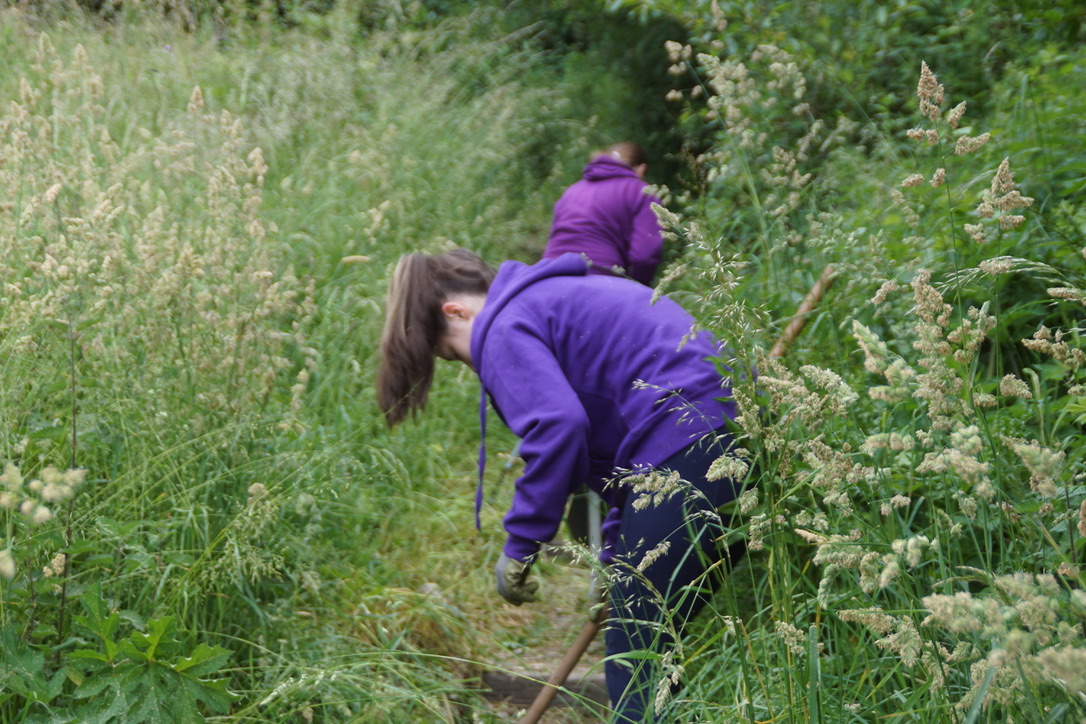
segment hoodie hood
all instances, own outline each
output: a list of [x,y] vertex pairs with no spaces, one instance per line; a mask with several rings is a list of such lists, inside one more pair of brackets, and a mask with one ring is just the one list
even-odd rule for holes
[[620,160],[608,155],[600,155],[591,161],[585,168],[583,172],[583,179],[590,181],[598,181],[618,177],[628,177],[640,180],[636,172],[628,165]]
[[494,320],[511,299],[515,298],[522,290],[541,280],[559,276],[585,276],[588,272],[588,261],[580,254],[571,252],[554,259],[545,259],[530,266],[520,262],[508,261],[501,264],[497,274],[487,293],[485,304],[473,323],[470,349],[475,370],[481,377],[482,351],[487,335]]

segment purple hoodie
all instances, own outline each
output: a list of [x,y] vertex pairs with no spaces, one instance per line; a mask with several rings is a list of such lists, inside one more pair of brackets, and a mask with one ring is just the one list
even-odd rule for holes
[[508,535],[503,552],[519,561],[529,558],[558,533],[568,495],[583,483],[601,495],[612,509],[604,526],[605,556],[611,548],[625,494],[624,486],[605,484],[619,470],[642,470],[655,467],[736,416],[729,385],[709,358],[719,355],[719,346],[707,331],[690,336],[694,319],[675,302],[664,297],[652,304],[653,290],[624,278],[586,275],[588,265],[580,255],[570,254],[530,266],[517,262],[503,262],[474,323],[471,341],[472,362],[482,383],[481,411],[485,441],[486,395],[504,422],[521,440],[520,453],[527,467],[516,483],[512,505],[503,522]]
[[630,166],[608,155],[600,155],[584,168],[583,178],[569,187],[555,204],[551,233],[543,254],[546,259],[556,258],[567,252],[582,253],[595,264],[589,273],[610,274],[611,267],[619,267],[631,278],[644,284],[650,284],[661,258],[662,240],[657,219],[651,208],[652,203],[660,203],[658,199],[643,192],[647,185]]

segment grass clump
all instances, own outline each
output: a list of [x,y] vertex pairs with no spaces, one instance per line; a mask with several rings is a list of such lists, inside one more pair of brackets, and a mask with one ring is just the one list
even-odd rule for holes
[[[491,463],[483,533],[472,531],[477,386],[470,372],[441,366],[428,417],[387,433],[369,395],[385,275],[400,253],[465,245],[492,259],[535,259],[547,228],[549,205],[601,126],[577,113],[530,32],[500,35],[493,8],[436,21],[418,5],[375,9],[369,25],[346,3],[312,13],[287,5],[289,20],[251,26],[233,14],[218,24],[125,8],[106,25],[55,12],[48,27],[23,8],[0,14],[6,72],[0,82],[0,525],[0,720],[493,721],[472,688],[490,642],[489,571],[498,552],[504,467]],[[1081,132],[1082,56],[1047,18],[1030,24],[1039,52],[992,65],[990,97],[980,104],[974,74],[960,94],[953,52],[860,76],[814,63],[800,32],[752,22],[725,36],[726,4],[690,23],[693,39],[659,49],[698,83],[681,89],[696,183],[673,194],[668,288],[761,374],[740,387],[744,452],[755,487],[736,504],[733,536],[749,548],[692,637],[662,664],[685,688],[660,687],[660,701],[682,721],[857,720],[900,716],[948,721],[1081,719],[1084,554],[1082,282]],[[836,283],[785,360],[765,356],[791,310],[827,265]],[[904,5],[885,14],[862,2],[874,38],[921,20]],[[939,13],[939,32],[981,34],[966,16]],[[831,91],[853,82],[886,95],[844,103]],[[511,450],[514,442],[498,430],[491,449]],[[919,85],[919,113],[902,113]],[[167,710],[162,691],[187,691]],[[524,623],[521,640],[547,633]],[[564,77],[585,76],[580,57]],[[791,17],[781,5],[765,21]]]
[[[675,43],[674,56],[700,63],[717,141],[701,157],[712,185],[687,214],[668,219],[688,250],[683,266],[696,280],[674,282],[682,290],[713,283],[722,291],[703,296],[702,316],[728,339],[750,341],[750,362],[761,371],[757,382],[739,390],[744,456],[754,462],[753,486],[737,504],[734,540],[746,540],[750,558],[729,578],[684,661],[688,684],[668,706],[677,719],[732,721],[787,719],[855,722],[893,716],[953,721],[1072,721],[1083,715],[1082,688],[1072,664],[1086,649],[1081,588],[1086,448],[1078,432],[1083,394],[1081,326],[1086,249],[1068,221],[1080,212],[1060,190],[1063,164],[1038,165],[1039,154],[1009,155],[1044,129],[1028,125],[990,132],[947,92],[928,64],[918,62],[918,115],[897,134],[867,120],[852,125],[869,144],[839,143],[811,116],[790,135],[773,108],[802,98],[804,68],[779,51],[763,47],[747,63],[700,54]],[[838,281],[788,359],[766,356],[773,337],[771,304],[787,311],[826,264],[836,271]],[[1010,69],[994,97],[1030,82],[1029,71]],[[1081,84],[1079,55],[1064,59],[1065,82]],[[989,117],[1001,126],[1024,112],[1008,104]],[[740,188],[745,201],[734,216],[723,211]],[[763,76],[755,75],[764,56],[776,59]],[[794,199],[784,210],[763,200]],[[808,155],[814,133],[822,157]],[[791,173],[770,173],[779,158]],[[812,164],[809,177],[796,159]]]
[[[135,13],[108,27],[67,15],[43,34],[34,17],[9,9],[0,24],[13,75],[3,76],[6,99],[0,121],[0,395],[0,457],[6,466],[0,518],[0,633],[5,643],[0,675],[0,720],[188,721],[214,716],[238,720],[451,721],[480,704],[464,682],[475,676],[480,568],[462,546],[448,547],[447,572],[421,565],[414,535],[451,539],[470,529],[471,503],[463,470],[419,455],[413,444],[386,433],[368,392],[386,268],[402,251],[459,243],[493,253],[543,222],[518,207],[541,177],[516,163],[522,136],[553,121],[537,109],[548,92],[520,89],[514,70],[531,55],[512,56],[486,35],[483,15],[464,17],[416,38],[393,26],[358,45],[353,37],[232,28],[230,40]],[[440,418],[429,425],[434,450],[470,448],[472,430],[443,425]],[[433,403],[458,407],[473,394],[453,383]],[[177,686],[192,693],[164,710],[162,689]]]

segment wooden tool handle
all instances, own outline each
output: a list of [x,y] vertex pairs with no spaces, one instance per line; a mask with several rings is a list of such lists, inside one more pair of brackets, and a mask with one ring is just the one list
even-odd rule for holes
[[790,321],[785,330],[770,352],[769,356],[776,358],[782,357],[806,324],[808,316],[812,310],[816,308],[828,288],[832,285],[834,278],[832,265],[826,265],[819,278],[805,297],[796,313]]
[[591,620],[585,624],[577,638],[545,685],[541,689],[531,706],[520,720],[519,724],[536,724],[559,690],[565,683],[569,675],[596,635],[608,613],[605,608],[598,621]]

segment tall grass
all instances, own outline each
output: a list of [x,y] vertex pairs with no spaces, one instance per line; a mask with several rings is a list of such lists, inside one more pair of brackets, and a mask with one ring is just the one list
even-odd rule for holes
[[[562,87],[525,87],[551,75],[521,36],[494,37],[494,12],[482,9],[423,31],[390,9],[383,28],[360,31],[355,7],[343,2],[286,30],[225,18],[207,24],[126,5],[109,25],[9,8],[0,15],[0,299],[0,721],[493,721],[471,688],[492,625],[488,572],[499,548],[503,471],[491,464],[483,533],[472,533],[476,384],[470,372],[442,365],[428,416],[388,434],[375,411],[370,386],[386,273],[401,252],[465,245],[492,259],[536,257],[569,158],[581,160],[594,124],[567,117]],[[701,182],[668,224],[684,254],[672,266],[671,291],[760,371],[757,388],[739,386],[752,491],[736,504],[734,538],[750,548],[693,635],[666,664],[686,684],[665,703],[679,720],[984,721],[1081,719],[1083,488],[1082,216],[1080,158],[1082,55],[1051,48],[992,88],[992,113],[957,115],[952,76],[926,79],[923,113],[886,122],[806,103],[811,71],[802,53],[764,46],[756,54],[700,56],[701,48],[670,47],[678,70],[693,71],[716,116],[689,115],[700,150]],[[763,357],[788,314],[827,263],[838,270],[834,289],[784,362]],[[961,157],[954,146],[988,131],[988,143]],[[491,450],[512,448],[508,434],[496,429]]]
[[[1082,156],[1071,135],[1055,137],[1029,119],[1043,118],[1050,102],[1029,97],[1035,67],[1011,71],[994,97],[1017,97],[992,116],[1002,133],[988,132],[918,58],[917,112],[898,136],[874,126],[862,136],[836,136],[814,116],[795,127],[773,122],[803,95],[803,68],[784,52],[768,47],[725,60],[675,44],[672,56],[702,76],[716,142],[701,157],[709,185],[695,212],[666,220],[690,249],[675,287],[688,290],[711,280],[723,291],[702,296],[701,314],[761,373],[756,384],[740,388],[742,451],[752,484],[735,508],[733,540],[746,540],[749,556],[732,574],[686,652],[686,687],[666,706],[676,720],[741,721],[1078,721],[1086,710],[1079,663],[1086,654],[1086,621],[1081,598],[1086,448],[1082,438],[1084,261],[1080,206],[1060,191],[1066,164],[1038,160]],[[833,264],[838,282],[786,360],[766,356],[775,328],[825,264]],[[1064,83],[1081,88],[1083,57],[1078,53],[1044,65],[1059,70]],[[1063,152],[1009,154],[1040,135]],[[828,154],[811,177],[800,175],[813,143]],[[731,216],[720,201],[736,198],[738,188],[746,202]],[[764,202],[792,198],[786,208]],[[862,119],[837,128],[864,128]]]
[[[541,110],[554,92],[519,87],[516,73],[534,59],[490,38],[491,17],[475,13],[413,38],[395,26],[357,41],[343,11],[312,32],[266,34],[232,26],[228,38],[126,11],[125,21],[104,27],[68,14],[45,29],[36,17],[11,8],[2,15],[5,109],[0,119],[0,350],[0,457],[5,465],[0,554],[0,720],[190,721],[204,715],[240,721],[452,721],[480,705],[465,687],[485,620],[475,612],[483,573],[467,531],[471,530],[470,464],[457,468],[417,452],[419,438],[433,451],[470,449],[476,431],[452,414],[393,437],[385,432],[369,393],[385,272],[401,252],[459,244],[493,256],[518,244],[534,255],[532,236],[545,227],[535,189],[553,182],[516,161],[527,141],[560,121],[574,149],[577,125]],[[453,383],[433,405],[472,407],[473,387]],[[426,539],[439,549],[423,564]]]

